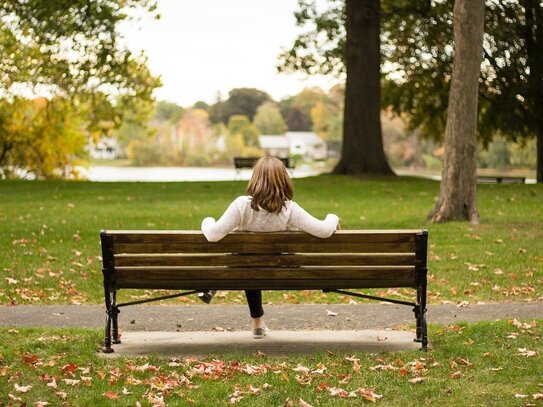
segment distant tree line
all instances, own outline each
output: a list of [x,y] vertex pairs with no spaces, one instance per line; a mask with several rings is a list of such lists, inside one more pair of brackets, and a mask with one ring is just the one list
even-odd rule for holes
[[123,123],[114,133],[129,158],[139,165],[194,165],[231,164],[232,156],[257,156],[262,154],[259,143],[259,135],[282,135],[289,131],[313,131],[327,141],[340,142],[342,133],[343,95],[344,89],[342,85],[336,85],[326,92],[317,87],[304,89],[299,93],[276,102],[266,92],[252,88],[240,88],[232,89],[225,100],[220,97],[211,105],[201,101],[197,102],[191,107],[185,108],[171,102],[157,101],[149,125],[136,124],[130,119],[138,114],[126,114]]

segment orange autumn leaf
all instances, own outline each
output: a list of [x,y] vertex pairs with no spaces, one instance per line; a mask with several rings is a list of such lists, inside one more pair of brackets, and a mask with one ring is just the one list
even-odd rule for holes
[[111,391],[108,391],[102,394],[102,395],[107,398],[111,400],[120,398],[118,397],[120,396],[116,393]]

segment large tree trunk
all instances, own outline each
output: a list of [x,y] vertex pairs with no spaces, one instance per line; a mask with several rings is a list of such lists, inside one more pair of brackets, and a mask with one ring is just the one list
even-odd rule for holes
[[537,162],[536,179],[538,183],[543,183],[543,118],[538,120],[537,138],[536,142],[537,148]]
[[380,0],[346,0],[346,30],[347,34],[346,49],[346,70],[347,74],[345,99],[342,156],[333,173],[352,174],[358,174],[369,173],[385,175],[390,175],[394,174],[387,162],[384,152],[381,129],[380,112]]
[[527,53],[527,64],[529,68],[528,84],[529,82],[528,102],[535,118],[537,155],[537,163],[536,178],[538,183],[543,182],[543,78],[543,52],[541,52],[543,45],[543,7],[540,3],[540,0],[526,0],[521,3],[524,8],[526,13],[525,34],[525,46]]
[[451,85],[449,96],[445,137],[445,150],[439,199],[429,217],[433,222],[441,222],[453,220],[468,220],[473,223],[478,223],[479,219],[476,203],[476,179],[477,116],[478,86],[482,56],[483,28],[484,18],[484,0],[456,0],[454,7],[454,30],[455,52]]

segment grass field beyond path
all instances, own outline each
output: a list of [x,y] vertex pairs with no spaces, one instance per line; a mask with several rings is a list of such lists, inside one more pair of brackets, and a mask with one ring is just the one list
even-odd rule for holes
[[[0,304],[102,303],[102,287],[99,236],[100,229],[199,229],[202,218],[212,216],[218,218],[235,197],[243,193],[247,182],[144,183],[35,182],[0,181],[0,248]],[[329,212],[339,214],[343,229],[429,228],[430,234],[429,273],[429,303],[449,301],[460,304],[467,302],[535,301],[543,299],[543,187],[539,185],[478,185],[478,205],[482,223],[476,227],[462,222],[435,225],[427,222],[426,215],[433,207],[439,188],[439,182],[405,177],[389,179],[367,179],[345,176],[321,176],[295,180],[295,201],[317,217],[322,218]],[[312,291],[296,292],[265,292],[265,302],[284,303],[348,302],[349,298]],[[244,299],[240,292],[221,292],[216,302],[243,303]],[[412,297],[411,290],[377,290],[377,294],[402,298]],[[149,291],[131,291],[120,295],[130,299],[150,296]],[[195,301],[193,297],[172,302]]]

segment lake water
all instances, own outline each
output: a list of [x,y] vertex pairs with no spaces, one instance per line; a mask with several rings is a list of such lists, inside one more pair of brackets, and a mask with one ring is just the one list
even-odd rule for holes
[[[193,181],[218,181],[241,180],[249,180],[253,170],[247,169],[237,171],[232,168],[211,168],[189,167],[125,167],[103,166],[92,166],[82,172],[88,180],[98,182],[170,182]],[[304,166],[290,171],[291,177],[296,178],[300,178],[317,175],[329,171],[325,169],[316,169]]]

